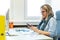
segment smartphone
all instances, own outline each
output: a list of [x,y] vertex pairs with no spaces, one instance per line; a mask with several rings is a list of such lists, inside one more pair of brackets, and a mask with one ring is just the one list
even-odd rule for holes
[[31,25],[27,23],[27,26],[31,27],[33,25]]

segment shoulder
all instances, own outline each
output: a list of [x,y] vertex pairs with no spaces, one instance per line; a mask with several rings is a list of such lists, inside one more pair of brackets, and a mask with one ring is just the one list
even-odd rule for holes
[[51,23],[56,24],[56,18],[55,17],[51,17],[49,21],[49,23],[50,23],[53,24]]
[[56,18],[55,17],[51,17],[49,21],[56,21]]

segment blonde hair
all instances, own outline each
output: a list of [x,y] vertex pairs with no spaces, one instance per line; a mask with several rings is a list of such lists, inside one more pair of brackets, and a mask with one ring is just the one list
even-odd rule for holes
[[47,15],[50,15],[54,16],[52,9],[52,7],[50,5],[46,4],[45,4],[40,7],[45,10],[47,10],[45,11],[49,14]]

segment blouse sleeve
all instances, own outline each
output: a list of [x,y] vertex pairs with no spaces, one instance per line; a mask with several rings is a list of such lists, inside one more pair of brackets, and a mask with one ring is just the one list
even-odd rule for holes
[[48,32],[50,32],[50,37],[53,37],[57,35],[56,32],[56,22],[55,18],[51,18],[48,23],[49,24],[49,28]]

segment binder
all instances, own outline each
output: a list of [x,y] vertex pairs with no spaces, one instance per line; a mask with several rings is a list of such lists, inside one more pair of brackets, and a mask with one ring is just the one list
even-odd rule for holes
[[5,20],[5,16],[1,16],[0,14],[0,40],[5,40],[5,23],[6,25]]

